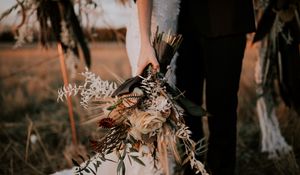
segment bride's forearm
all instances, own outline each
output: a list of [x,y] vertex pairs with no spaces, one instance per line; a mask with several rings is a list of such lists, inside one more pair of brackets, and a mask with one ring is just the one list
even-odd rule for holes
[[159,70],[159,64],[156,58],[155,52],[152,46],[151,45],[151,38],[150,40],[151,34],[151,26],[152,6],[152,0],[137,0],[138,16],[139,23],[139,27],[141,39],[141,47],[138,62],[137,75],[141,75],[143,71],[147,66],[149,64],[153,65],[152,66],[153,72],[155,72]]
[[141,39],[141,43],[144,44],[150,44],[151,26],[152,5],[152,0],[137,0],[138,16],[140,33]]

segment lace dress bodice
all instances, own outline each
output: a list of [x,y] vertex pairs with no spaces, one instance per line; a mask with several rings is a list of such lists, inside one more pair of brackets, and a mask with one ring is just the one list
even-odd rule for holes
[[[152,38],[158,27],[160,32],[170,32],[171,34],[176,32],[177,22],[177,17],[179,13],[179,0],[153,0],[152,14],[151,21],[151,28]],[[131,7],[129,21],[127,26],[126,43],[126,48],[130,63],[132,71],[132,75],[136,75],[138,58],[140,50],[140,36],[138,18],[137,6],[134,2],[130,2],[130,9]]]

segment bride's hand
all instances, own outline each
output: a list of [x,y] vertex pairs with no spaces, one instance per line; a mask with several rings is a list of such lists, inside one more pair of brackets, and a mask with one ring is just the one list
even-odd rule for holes
[[159,71],[159,64],[157,59],[155,55],[155,51],[153,47],[149,44],[142,44],[141,47],[140,54],[138,60],[138,62],[137,75],[141,75],[148,64],[151,64],[152,66],[152,70],[155,72]]

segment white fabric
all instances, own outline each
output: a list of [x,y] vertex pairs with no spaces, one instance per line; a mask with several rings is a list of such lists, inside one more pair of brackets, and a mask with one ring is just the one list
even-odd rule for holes
[[[177,18],[179,13],[179,0],[153,0],[153,4],[151,22],[151,32],[153,37],[156,30],[157,26],[159,26],[159,32],[169,32],[172,34],[176,33],[177,22]],[[132,72],[132,75],[136,75],[137,69],[137,64],[140,51],[140,36],[138,18],[137,6],[132,1],[130,4],[131,10],[129,22],[127,26],[126,43],[126,48],[130,63]]]
[[[125,165],[125,174],[128,175],[162,175],[161,171],[156,169],[153,167],[152,158],[149,156],[142,156],[144,157],[140,157],[140,158],[146,166],[144,166],[138,163],[131,159],[131,164],[130,162],[127,156],[124,161]],[[117,155],[113,153],[106,156],[106,158],[115,161],[116,162],[109,161],[105,161],[101,163],[97,170],[97,175],[117,175],[118,160]],[[75,173],[77,172],[74,166],[72,169],[68,169],[56,172],[50,175],[78,175],[81,173]],[[91,171],[89,172],[82,171],[83,175],[90,175],[94,174]],[[91,167],[94,171],[94,167],[92,164]],[[84,167],[84,164],[80,165]]]
[[[138,163],[133,160],[132,159],[130,164],[130,162],[127,157],[126,157],[124,161],[126,170],[125,174],[128,175],[152,175],[156,174],[158,175],[162,174],[158,171],[154,169],[151,157],[147,157],[145,156],[139,158],[143,161],[146,166],[144,166]],[[106,161],[102,163],[98,169],[97,174],[98,175],[117,175],[117,169],[118,163],[115,163],[110,161]],[[114,153],[107,155],[105,158],[113,160],[117,162],[119,160],[118,159],[115,153]]]
[[272,95],[269,91],[264,92],[264,81],[265,71],[263,67],[266,52],[266,48],[262,45],[260,49],[260,53],[257,54],[258,59],[257,59],[255,67],[255,81],[257,85],[257,89],[256,89],[258,97],[256,104],[257,113],[259,121],[261,132],[261,148],[262,152],[267,152],[270,158],[278,158],[283,155],[286,155],[293,150],[292,149],[285,140],[281,133],[278,120],[276,115],[274,102],[270,100]]

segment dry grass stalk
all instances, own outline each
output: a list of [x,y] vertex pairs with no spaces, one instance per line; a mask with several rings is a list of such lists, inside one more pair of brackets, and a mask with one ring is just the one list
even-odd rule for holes
[[33,130],[37,136],[38,140],[39,143],[42,148],[46,158],[49,163],[51,164],[51,158],[49,153],[42,139],[42,138],[39,133],[36,127],[33,126]]
[[295,155],[293,151],[292,151],[288,154],[283,155],[276,159],[273,159],[273,160],[275,167],[277,170],[276,172],[280,175],[288,175],[286,174],[293,175],[298,175],[300,174],[300,170],[296,160]]
[[33,171],[37,174],[41,174],[44,175],[44,173],[40,171],[31,164],[25,161],[22,157],[20,153],[14,148],[12,148],[16,156],[26,164],[24,165],[26,165],[33,170],[35,170]]
[[26,117],[29,122],[28,128],[27,131],[27,138],[26,145],[25,158],[25,162],[27,162],[28,158],[28,151],[30,142],[30,138],[33,126],[33,122],[27,117],[29,116]]

